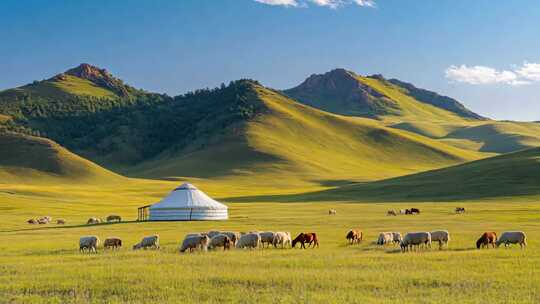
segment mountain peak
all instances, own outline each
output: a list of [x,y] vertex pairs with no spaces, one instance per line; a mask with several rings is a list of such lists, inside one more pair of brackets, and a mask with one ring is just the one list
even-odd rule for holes
[[74,68],[67,70],[64,74],[70,75],[92,81],[94,79],[99,78],[103,78],[112,77],[112,75],[110,75],[106,69],[102,69],[98,67],[91,65],[87,63],[83,63],[78,66]]
[[92,82],[98,86],[109,90],[121,97],[125,97],[129,96],[129,87],[124,84],[120,79],[116,78],[105,69],[97,67],[87,63],[83,63],[78,66],[74,68],[70,69],[63,73],[55,76],[53,79],[58,80],[64,79],[66,75],[72,76],[87,80]]

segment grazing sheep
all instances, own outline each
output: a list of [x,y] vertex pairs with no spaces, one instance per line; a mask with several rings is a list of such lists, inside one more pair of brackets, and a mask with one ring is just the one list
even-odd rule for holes
[[87,224],[89,225],[93,224],[97,224],[101,223],[101,219],[94,217],[92,217],[88,219]]
[[400,214],[403,214],[401,215],[406,214],[406,210],[404,209],[400,209]]
[[402,236],[400,232],[392,232],[392,240],[394,244],[399,244],[403,240]]
[[63,219],[57,219],[57,221],[56,221],[58,225],[63,225],[67,222]]
[[120,238],[116,237],[108,237],[104,242],[104,249],[111,248],[115,249],[118,248],[122,247],[122,241]]
[[261,236],[257,233],[247,233],[243,235],[242,235],[236,245],[236,248],[251,248],[251,249],[259,247],[259,246],[261,242]]
[[380,233],[377,241],[377,245],[382,245],[389,244],[393,242],[393,233],[391,232],[383,232],[381,233]]
[[154,235],[152,236],[144,237],[141,242],[138,243],[133,246],[133,250],[144,249],[146,250],[148,248],[159,249],[159,237],[158,235]]
[[431,236],[430,232],[414,232],[412,233],[407,233],[401,242],[400,245],[402,252],[404,252],[409,249],[412,250],[414,246],[419,246],[423,244],[428,246],[431,247]]
[[359,230],[352,229],[347,233],[346,238],[347,240],[351,245],[355,243],[360,243],[360,241],[362,241],[363,236],[361,231]]
[[230,238],[233,243],[233,245],[234,247],[240,238],[240,233],[231,231],[222,231],[221,233],[226,235]]
[[450,239],[449,232],[445,230],[437,230],[439,231],[435,231],[431,232],[431,241],[434,242],[438,242],[439,244],[439,250],[441,250],[443,246],[444,245],[448,245],[448,243]]
[[494,232],[484,232],[481,237],[477,240],[476,245],[477,249],[479,249],[482,247],[488,247],[490,243],[494,249],[495,248],[495,244],[497,240],[497,234]]
[[89,251],[87,252],[92,252],[96,253],[100,242],[99,238],[96,236],[84,236],[80,238],[79,245],[79,249],[82,253],[86,250],[85,249]]
[[209,243],[210,243],[210,239],[208,235],[203,235],[199,236],[194,236],[188,237],[183,240],[182,244],[178,250],[182,253],[189,249],[190,252],[192,252],[198,248],[199,248],[203,251],[207,251]]
[[45,218],[39,218],[38,220],[37,218],[37,223],[40,224],[47,224],[50,222]]
[[209,248],[222,247],[223,247],[223,250],[229,250],[231,247],[231,245],[234,245],[231,239],[225,234],[220,234],[211,238],[210,241]]
[[292,239],[291,236],[290,232],[276,232],[274,235],[273,241],[272,243],[275,248],[278,246],[276,245],[281,245],[281,248],[285,248],[285,246],[291,246]]
[[34,219],[30,219],[26,222],[29,224],[38,224],[38,221]]
[[336,215],[337,213],[338,212],[334,209],[330,209],[328,212],[329,215]]
[[106,219],[106,220],[108,223],[113,222],[115,221],[120,222],[122,221],[121,216],[117,215],[109,215]]
[[507,248],[509,244],[519,244],[522,249],[527,246],[526,245],[526,236],[524,232],[520,231],[506,231],[508,232],[503,232],[499,239],[496,242],[496,246],[499,247],[503,243]]
[[465,208],[461,207],[456,207],[455,210],[456,214],[460,214],[465,212]]
[[387,212],[387,216],[397,216],[396,212],[394,211],[396,210],[388,210]]
[[264,232],[260,232],[259,234],[261,238],[261,244],[264,249],[264,246],[266,243],[268,248],[273,242],[274,236],[274,232],[268,231]]

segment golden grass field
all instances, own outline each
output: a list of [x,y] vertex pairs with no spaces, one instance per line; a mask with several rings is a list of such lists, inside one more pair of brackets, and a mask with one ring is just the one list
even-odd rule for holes
[[[230,220],[223,222],[134,222],[138,206],[157,201],[179,183],[126,179],[120,183],[104,185],[43,185],[37,186],[0,184],[0,210],[3,214],[0,226],[0,303],[135,303],[166,302],[315,303],[538,303],[540,299],[540,245],[536,237],[540,232],[540,208],[533,197],[519,200],[447,203],[390,203],[320,202],[276,203],[269,202],[229,203]],[[292,231],[293,236],[302,231],[315,231],[320,235],[321,248],[308,250],[292,249],[236,250],[189,254],[179,254],[177,248],[186,233],[212,229]],[[395,246],[377,246],[372,244],[380,231],[413,231],[447,229],[452,233],[449,248],[441,251],[436,249],[402,254]],[[475,249],[475,241],[483,231],[524,230],[528,236],[528,248],[522,251],[519,247],[482,250]],[[124,247],[117,251],[105,252],[100,248],[97,255],[79,254],[78,238],[89,234],[101,237],[116,236],[123,238]],[[225,184],[199,180],[194,182],[204,191],[217,198],[255,195],[257,191]],[[132,251],[131,246],[144,236],[156,233],[160,235],[162,248],[158,251]],[[86,219],[91,216],[105,217],[112,213],[121,215],[126,223],[85,226]],[[54,224],[34,226],[25,223],[28,218],[44,215],[67,219],[65,227]],[[359,246],[346,246],[345,235],[350,227],[363,230],[366,240]],[[414,206],[422,210],[422,215],[389,217],[386,211]],[[452,212],[456,206],[466,206],[466,214],[457,215]],[[328,208],[337,209],[337,216],[328,216]]]

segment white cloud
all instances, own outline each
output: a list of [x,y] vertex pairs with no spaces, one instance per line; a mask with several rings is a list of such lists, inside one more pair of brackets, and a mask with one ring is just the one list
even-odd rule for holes
[[445,76],[452,81],[466,83],[474,85],[499,84],[505,84],[514,86],[527,85],[536,82],[540,82],[540,64],[534,63],[529,63],[525,62],[523,65],[512,70],[498,70],[490,67],[482,66],[453,65],[445,70]]
[[298,6],[298,2],[295,0],[254,0],[257,2],[269,5],[286,6]]
[[375,5],[374,0],[254,0],[254,1],[265,4],[269,5],[291,7],[307,7],[311,4],[323,7],[328,7],[334,9],[347,5],[354,4],[359,6],[368,7],[374,7]]

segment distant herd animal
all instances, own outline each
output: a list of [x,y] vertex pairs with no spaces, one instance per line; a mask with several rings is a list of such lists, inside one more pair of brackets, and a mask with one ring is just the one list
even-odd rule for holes
[[412,208],[408,209],[400,209],[399,211],[393,210],[388,210],[387,212],[387,216],[397,216],[398,214],[405,215],[409,215],[420,214],[420,210],[417,208]]

